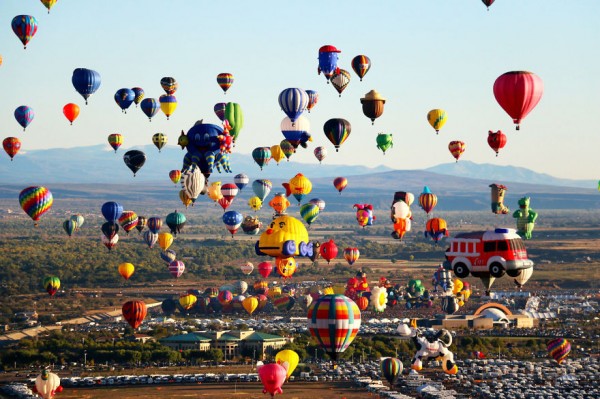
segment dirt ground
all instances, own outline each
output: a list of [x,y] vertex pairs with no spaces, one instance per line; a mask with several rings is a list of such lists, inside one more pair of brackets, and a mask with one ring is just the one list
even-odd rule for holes
[[[194,385],[188,384],[149,386],[131,386],[82,388],[78,387],[70,388],[65,388],[63,392],[56,396],[60,399],[143,399],[195,398],[210,399],[208,398],[264,399],[268,398],[269,394],[262,394],[263,387],[261,383],[241,383],[211,384],[198,384]],[[379,396],[370,393],[363,389],[352,387],[350,382],[313,383],[309,382],[289,382],[284,384],[282,398],[289,399],[316,399],[320,398],[335,399],[343,399],[376,398]]]

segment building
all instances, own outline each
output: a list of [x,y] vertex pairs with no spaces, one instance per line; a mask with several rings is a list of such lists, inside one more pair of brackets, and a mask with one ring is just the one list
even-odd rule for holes
[[287,343],[290,339],[279,336],[260,332],[251,329],[242,331],[203,331],[177,335],[158,340],[161,344],[177,350],[184,350],[191,349],[203,351],[208,351],[211,349],[219,349],[223,352],[225,359],[230,359],[241,356],[245,353],[253,353],[257,359],[263,359],[268,355],[273,355]]
[[444,314],[440,315],[436,315],[434,319],[422,319],[417,322],[419,326],[435,328],[441,329],[441,328],[454,330],[459,329],[469,329],[480,330],[491,329],[497,326],[501,326],[517,328],[532,328],[539,325],[539,320],[531,317],[525,314],[514,314],[507,308],[503,305],[498,303],[487,303],[479,308],[471,315],[450,315]]

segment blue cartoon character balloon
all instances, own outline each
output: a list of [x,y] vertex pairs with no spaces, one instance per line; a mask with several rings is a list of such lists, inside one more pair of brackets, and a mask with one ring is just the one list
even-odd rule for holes
[[220,167],[226,162],[228,167],[228,160],[222,158],[220,147],[220,138],[223,134],[223,128],[217,125],[203,123],[202,121],[198,121],[184,136],[187,139],[183,141],[181,136],[179,141],[186,144],[181,146],[187,148],[187,152],[183,159],[182,173],[193,165],[197,165],[203,174],[207,177],[212,173],[216,160]]
[[327,80],[328,84],[334,72],[339,71],[337,64],[339,56],[340,51],[335,46],[329,45],[323,45],[319,50],[318,58],[319,62],[318,72],[319,74],[322,72]]

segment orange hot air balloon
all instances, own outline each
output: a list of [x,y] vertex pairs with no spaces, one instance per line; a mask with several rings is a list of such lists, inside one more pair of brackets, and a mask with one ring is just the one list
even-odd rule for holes
[[425,237],[431,237],[436,243],[445,236],[447,237],[450,234],[447,228],[447,224],[445,220],[440,218],[433,218],[428,220],[426,224]]
[[3,147],[6,153],[8,154],[12,161],[13,159],[19,151],[21,147],[21,142],[18,138],[14,137],[8,137],[3,140]]
[[297,264],[293,257],[286,258],[282,258],[278,257],[275,260],[278,273],[285,279],[291,278],[296,270]]
[[333,184],[340,194],[341,196],[341,193],[346,187],[348,183],[348,180],[344,177],[338,177],[334,179]]
[[451,141],[448,146],[449,150],[457,162],[464,151],[465,151],[466,147],[465,143],[461,141]]
[[134,301],[129,301],[123,304],[122,309],[122,313],[125,320],[130,324],[133,329],[135,329],[140,326],[144,319],[147,313],[147,309],[146,304],[142,301],[136,300],[132,300]]
[[182,175],[180,170],[172,170],[169,172],[169,176],[171,180],[174,184],[177,184],[180,180]]
[[123,263],[119,265],[118,270],[120,275],[126,280],[127,280],[133,275],[135,268],[133,264],[129,263]]
[[368,308],[369,302],[368,298],[364,296],[362,296],[357,298],[356,303],[359,309],[362,311],[366,310]]
[[437,204],[437,196],[431,192],[429,188],[425,186],[423,191],[419,197],[419,203],[422,209],[429,215]]
[[67,103],[63,108],[63,113],[68,120],[69,120],[71,125],[72,125],[74,120],[79,116],[80,110],[79,106],[77,104],[71,103]]

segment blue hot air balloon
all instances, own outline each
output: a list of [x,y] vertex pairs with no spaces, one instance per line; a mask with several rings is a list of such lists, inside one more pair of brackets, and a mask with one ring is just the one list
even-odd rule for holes
[[78,68],[73,71],[72,79],[72,83],[76,90],[86,101],[87,106],[87,100],[89,96],[96,92],[100,86],[101,82],[101,78],[99,73],[95,71],[89,69],[83,68]]
[[32,16],[28,15],[18,15],[13,18],[11,25],[13,31],[23,44],[25,50],[27,44],[33,37],[37,31],[38,24],[36,18]]
[[26,127],[31,123],[34,118],[34,112],[32,108],[23,105],[16,108],[14,112],[14,116],[18,123],[22,126],[25,132]]
[[101,210],[102,214],[108,222],[117,222],[119,218],[123,212],[123,208],[119,203],[110,201],[112,202],[107,202],[103,204]]
[[279,104],[281,108],[284,112],[290,119],[293,124],[299,116],[307,109],[309,98],[307,93],[303,89],[295,88],[289,88],[282,91],[279,96]]
[[338,60],[340,51],[335,46],[329,45],[325,45],[320,48],[318,56],[319,64],[318,71],[319,75],[322,72],[327,80],[328,84],[334,72],[339,69],[337,65]]
[[114,96],[115,101],[119,106],[122,110],[123,113],[126,113],[127,108],[129,108],[134,101],[135,97],[135,93],[132,89],[126,88],[122,88],[117,91]]
[[151,118],[155,116],[160,108],[160,105],[156,99],[152,98],[146,98],[141,101],[140,105],[141,109],[143,112],[149,119],[151,122]]
[[234,178],[234,182],[240,191],[241,190],[249,183],[249,178],[246,174],[242,173],[235,175]]

